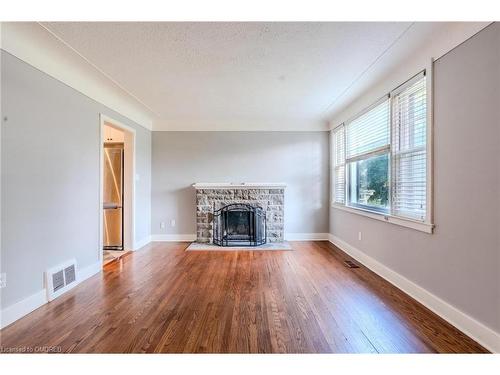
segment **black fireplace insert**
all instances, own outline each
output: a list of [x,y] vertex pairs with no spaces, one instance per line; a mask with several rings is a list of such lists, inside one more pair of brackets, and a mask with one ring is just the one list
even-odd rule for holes
[[213,240],[214,244],[221,246],[258,246],[266,243],[266,216],[264,211],[260,206],[240,203],[233,203],[225,206],[218,210],[214,210]]

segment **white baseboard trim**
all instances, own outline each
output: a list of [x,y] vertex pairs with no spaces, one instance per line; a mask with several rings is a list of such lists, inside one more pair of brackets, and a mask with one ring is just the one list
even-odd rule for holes
[[102,272],[102,266],[101,262],[97,262],[89,266],[82,268],[79,270],[78,279],[78,283],[77,285],[87,279],[94,275],[99,273]]
[[313,240],[311,241],[329,240],[329,233],[285,233],[284,237],[286,241],[304,241]]
[[138,250],[150,243],[152,241],[151,236],[147,236],[141,240],[135,242],[133,248],[134,251]]
[[337,237],[329,233],[329,241],[355,259],[371,270],[403,291],[470,337],[489,350],[494,353],[500,353],[500,334],[471,317],[403,276],[387,267],[358,249]]
[[4,328],[24,316],[30,313],[44,304],[47,303],[47,298],[46,291],[47,290],[43,289],[38,292],[0,311],[0,329]]
[[[40,291],[0,311],[0,329],[1,329],[11,324],[35,310],[48,302],[46,290],[45,288]],[[97,262],[89,266],[79,269],[77,283],[70,289],[72,289],[85,280],[102,271],[102,266],[100,262]]]
[[[196,240],[196,234],[157,234],[151,236],[151,241],[156,242],[162,241],[175,242],[191,242]],[[325,240],[326,242],[329,238],[329,233],[285,233],[285,240],[290,241]]]
[[175,242],[192,242],[196,240],[196,234],[156,234],[151,236],[151,241],[156,242],[162,241]]

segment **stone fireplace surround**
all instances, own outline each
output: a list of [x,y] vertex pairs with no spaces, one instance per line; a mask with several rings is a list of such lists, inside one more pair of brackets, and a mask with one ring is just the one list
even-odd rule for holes
[[272,243],[284,242],[284,192],[287,184],[282,183],[196,183],[192,185],[196,190],[196,214],[197,242],[202,243],[213,243],[213,212],[228,204],[235,203],[241,203],[260,205],[266,213],[267,229],[267,242]]

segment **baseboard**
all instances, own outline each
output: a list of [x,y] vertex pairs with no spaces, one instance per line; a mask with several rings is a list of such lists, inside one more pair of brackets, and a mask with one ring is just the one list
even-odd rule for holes
[[[157,234],[151,236],[151,241],[158,241],[181,242],[191,242],[196,240],[196,234]],[[290,241],[325,240],[325,241],[329,239],[329,233],[285,233],[285,240]]]
[[290,241],[304,241],[313,240],[311,241],[329,240],[329,233],[285,233],[285,240]]
[[396,272],[392,270],[353,246],[333,235],[329,233],[329,241],[368,268],[383,278],[403,291],[470,337],[489,350],[494,353],[500,353],[500,334],[479,322],[465,313]]
[[151,236],[147,236],[141,240],[135,242],[133,248],[134,252],[136,250],[138,250],[150,243],[152,241]]
[[78,283],[77,285],[87,279],[96,274],[100,273],[102,270],[102,266],[101,262],[97,262],[89,266],[79,269],[78,278]]
[[151,236],[151,241],[157,242],[158,241],[179,242],[191,242],[196,240],[196,234],[156,234]]
[[[42,289],[42,290],[8,307],[0,311],[0,329],[1,329],[11,324],[35,310],[48,302],[47,297],[46,289]],[[97,262],[89,266],[79,269],[77,283],[70,289],[72,289],[85,280],[102,271],[102,266],[100,262]]]
[[46,290],[42,288],[42,290],[12,305],[0,311],[0,329],[4,328],[24,316],[30,313],[41,306],[47,302]]

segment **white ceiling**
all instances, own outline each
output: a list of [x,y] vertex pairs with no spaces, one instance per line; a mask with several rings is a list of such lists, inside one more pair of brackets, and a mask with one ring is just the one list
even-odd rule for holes
[[[176,23],[169,22],[141,23],[82,23],[70,22],[65,23],[42,23],[47,28],[154,113],[153,130],[323,130],[327,128],[326,120],[349,103],[350,87],[362,88],[367,70],[372,68],[382,56],[392,52],[396,43],[404,46],[404,39],[413,25],[407,22],[357,23]],[[429,31],[436,32],[440,24],[430,24],[427,28],[420,25],[420,32],[411,34],[411,43],[419,47],[429,36]],[[373,83],[366,78],[367,85]]]

